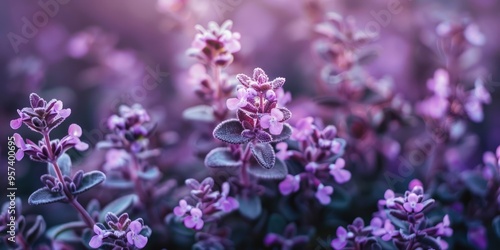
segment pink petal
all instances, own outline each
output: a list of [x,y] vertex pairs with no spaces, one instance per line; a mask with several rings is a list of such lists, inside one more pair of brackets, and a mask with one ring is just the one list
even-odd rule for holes
[[76,124],[71,124],[68,129],[68,133],[70,136],[77,137],[79,138],[82,134],[82,130],[80,126]]
[[275,108],[271,110],[271,116],[275,117],[278,121],[279,121],[283,120],[284,116],[283,112],[280,110],[276,108]]
[[71,109],[67,108],[69,109],[64,109],[58,112],[60,113],[58,113],[61,117],[65,118],[69,117],[71,113]]
[[15,130],[21,127],[22,125],[22,118],[18,118],[18,119],[11,120],[10,123],[10,127]]
[[265,129],[269,128],[271,126],[270,119],[271,121],[271,116],[267,114],[265,115],[263,115],[260,120],[260,126]]
[[25,143],[23,139],[20,134],[16,133],[13,134],[15,144],[17,147],[24,150],[26,147]]
[[98,235],[96,235],[92,237],[89,243],[89,246],[93,248],[99,248],[102,244],[102,236]]
[[133,234],[132,232],[128,232],[126,236],[127,236],[127,240],[130,245],[133,245],[134,243]]
[[22,160],[22,159],[24,156],[24,151],[22,149],[18,149],[18,150],[15,155],[16,156],[16,160],[18,161]]
[[196,222],[196,227],[194,227],[198,230],[202,229],[204,225],[204,221],[200,219],[201,220],[198,220],[197,224]]
[[136,221],[131,222],[129,227],[132,232],[136,234],[137,234],[141,231],[143,227],[141,223],[139,221],[135,220]]
[[403,204],[404,207],[407,212],[412,212],[413,210],[413,209],[408,202],[407,202]]
[[[271,134],[277,135],[281,134],[282,131],[284,126],[283,123],[278,122],[276,123],[271,124],[270,129],[271,130],[269,130]],[[261,124],[262,126],[262,121]]]
[[229,110],[235,110],[239,108],[239,107],[238,103],[239,105],[240,100],[236,98],[230,98],[226,100],[226,104]]
[[184,215],[187,212],[184,209],[178,206],[174,208],[174,213],[175,215],[180,217]]
[[80,142],[75,145],[75,149],[77,149],[79,151],[84,151],[88,149],[89,147],[90,146],[86,143],[80,141]]
[[194,227],[196,223],[193,219],[193,217],[191,216],[187,216],[184,220],[184,225],[188,228],[194,228]]
[[339,170],[334,170],[330,171],[330,172],[338,183],[341,184],[346,182],[350,180],[351,178],[351,174],[350,172],[346,170],[341,169]]
[[422,211],[424,207],[424,205],[420,203],[418,203],[415,205],[414,212],[418,213]]
[[94,233],[98,235],[102,234],[103,232],[101,228],[96,225],[94,225],[93,228]]
[[336,249],[337,250],[344,249],[345,245],[346,247],[346,242],[339,239],[335,239],[333,240],[332,240],[331,244],[332,248]]
[[337,228],[336,233],[337,237],[341,239],[346,239],[347,235],[347,233],[346,229],[341,226]]
[[139,248],[144,248],[148,241],[148,238],[142,235],[138,234],[137,236],[136,234],[134,241],[134,245]]

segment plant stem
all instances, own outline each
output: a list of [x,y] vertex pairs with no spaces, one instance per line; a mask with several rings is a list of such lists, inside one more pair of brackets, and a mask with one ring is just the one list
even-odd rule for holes
[[250,153],[250,144],[252,143],[248,143],[245,147],[245,148],[241,156],[241,157],[240,161],[242,162],[241,171],[241,181],[244,187],[249,185],[249,178],[247,170]]
[[64,178],[61,170],[57,163],[57,159],[54,159],[54,155],[51,149],[50,144],[50,138],[47,132],[43,134],[49,153],[49,155],[51,159],[51,163],[56,174],[63,187],[63,192],[67,199],[70,204],[79,212],[87,226],[92,229],[95,223],[91,216],[88,213],[76,199],[70,191],[64,180]]
[[18,243],[19,241],[22,247],[22,249],[28,250],[32,249],[31,248],[28,243],[27,243],[25,238],[24,238],[22,234],[19,234],[16,236]]

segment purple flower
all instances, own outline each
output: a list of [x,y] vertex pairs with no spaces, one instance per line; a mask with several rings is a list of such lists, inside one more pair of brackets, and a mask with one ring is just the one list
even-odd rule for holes
[[337,250],[342,249],[344,249],[347,244],[349,236],[351,236],[352,233],[348,233],[344,227],[338,227],[336,231],[336,234],[337,238],[331,241],[331,247]]
[[326,205],[330,203],[331,202],[331,198],[330,196],[333,192],[333,187],[329,186],[324,186],[323,184],[319,184],[319,185],[315,194],[315,196],[321,204]]
[[279,187],[280,193],[284,195],[288,195],[299,190],[300,186],[300,175],[292,176],[293,175],[288,174],[284,180],[280,182]]
[[403,206],[405,210],[409,213],[418,213],[422,211],[424,207],[424,206],[420,201],[421,196],[418,195],[414,193],[410,193],[407,198],[406,202],[404,202]]
[[449,103],[447,99],[436,95],[433,96],[417,104],[416,109],[420,114],[431,117],[431,118],[438,119],[443,117],[448,109]]
[[381,236],[382,240],[387,241],[391,240],[393,236],[394,236],[398,233],[397,232],[392,224],[389,219],[386,219],[383,223],[380,218],[376,217],[371,220],[370,226],[373,228],[372,234],[375,236]]
[[443,69],[437,69],[434,74],[433,78],[428,80],[427,85],[428,89],[434,92],[435,95],[445,98],[449,96],[450,89],[449,88],[449,76],[447,71]]
[[18,149],[15,155],[16,156],[16,160],[19,161],[24,157],[24,152],[27,148],[23,138],[17,133],[13,133],[15,134],[13,135],[15,144],[18,148]]
[[276,149],[279,151],[276,153],[276,157],[282,160],[284,160],[288,159],[289,155],[288,150],[287,152],[288,146],[289,145],[285,142],[281,142],[276,144]]
[[184,219],[184,225],[188,228],[196,228],[194,229],[199,230],[204,227],[204,222],[202,218],[203,214],[201,210],[198,208],[194,208],[190,210],[190,215],[188,216]]
[[237,200],[232,197],[228,197],[228,196],[230,189],[229,183],[225,182],[222,186],[222,191],[221,196],[219,200],[216,204],[216,206],[220,209],[225,212],[230,212],[238,208],[239,204]]
[[240,87],[237,91],[237,98],[229,98],[226,102],[226,104],[229,110],[235,110],[239,108],[241,108],[247,105],[247,101],[248,95],[247,91],[244,87]]
[[107,237],[112,233],[108,232],[107,232],[96,225],[95,224],[93,228],[95,235],[91,239],[89,243],[89,246],[93,248],[99,248],[102,244],[103,239]]
[[136,221],[131,222],[129,227],[130,231],[127,234],[127,240],[130,245],[135,245],[137,248],[142,249],[147,244],[148,240],[148,238],[140,234],[143,228],[143,226],[139,221],[135,220]]
[[486,249],[488,240],[487,242],[486,229],[482,226],[478,226],[469,229],[467,235],[469,241],[474,245],[480,249]]
[[88,149],[89,145],[86,143],[82,142],[79,138],[80,138],[82,134],[82,130],[80,126],[76,124],[71,124],[68,129],[68,133],[72,141],[75,145],[75,149],[80,150],[78,151],[83,151],[87,149]]
[[276,108],[273,108],[270,114],[266,114],[261,117],[260,122],[261,127],[265,129],[269,128],[270,133],[275,135],[279,135],[282,131],[284,126],[283,123],[284,115],[282,111]]
[[340,158],[338,158],[335,163],[336,164],[331,164],[329,165],[330,173],[335,179],[339,184],[345,183],[345,182],[349,181],[351,177],[351,173],[348,171],[344,169],[345,163],[344,159]]
[[448,237],[452,235],[453,233],[453,229],[450,228],[450,222],[448,214],[446,214],[443,219],[443,222],[441,222],[437,225],[435,226],[439,229],[438,230],[437,234],[441,236],[446,236]]
[[110,149],[106,154],[106,161],[103,167],[106,171],[112,171],[112,170],[127,166],[130,161],[132,160],[130,155],[127,151],[120,149]]
[[314,129],[314,124],[313,126],[314,119],[311,117],[307,117],[299,120],[295,126],[293,130],[293,132],[291,138],[298,141],[302,141],[307,140],[308,137],[313,133]]
[[179,202],[179,206],[176,206],[174,209],[174,213],[175,215],[180,217],[183,216],[192,209],[192,206],[187,204],[187,202],[183,199],[182,198]]
[[384,196],[384,200],[379,200],[379,204],[383,206],[385,205],[390,208],[391,206],[392,208],[395,204],[395,196],[394,192],[390,189],[389,189],[385,191]]

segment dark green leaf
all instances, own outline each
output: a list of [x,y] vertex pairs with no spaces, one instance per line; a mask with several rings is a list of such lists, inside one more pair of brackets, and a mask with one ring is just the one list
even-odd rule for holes
[[274,167],[276,160],[276,158],[273,147],[268,143],[262,143],[255,145],[251,145],[251,150],[252,154],[259,164],[263,167],[267,169],[270,169]]
[[206,167],[215,168],[232,168],[239,167],[241,166],[241,162],[238,158],[234,157],[229,148],[215,148],[207,154],[207,155],[204,162]]
[[161,176],[161,172],[159,171],[157,167],[153,167],[144,172],[139,172],[138,175],[141,178],[145,180],[152,180],[156,179]]
[[222,122],[215,128],[213,132],[213,136],[218,139],[227,143],[236,144],[243,144],[251,140],[252,139],[242,136],[241,134],[243,130],[243,127],[238,119],[231,119]]
[[247,218],[251,219],[255,219],[261,214],[262,210],[261,201],[259,196],[255,195],[247,196],[240,195],[235,198],[238,200],[239,204],[239,210],[242,215]]
[[99,216],[99,221],[100,221],[104,222],[106,214],[109,212],[111,212],[118,215],[122,213],[130,207],[138,200],[138,196],[135,194],[128,194],[130,195],[123,196],[113,201],[103,208]]
[[288,173],[288,170],[285,163],[279,159],[276,159],[276,163],[272,169],[265,169],[263,168],[259,165],[255,163],[253,164],[249,164],[247,171],[252,175],[258,178],[263,179],[281,179],[285,178]]
[[207,105],[199,105],[192,107],[188,108],[184,111],[182,115],[184,119],[194,121],[210,122],[215,121],[214,113],[212,107]]
[[478,173],[470,171],[466,171],[461,174],[461,177],[468,189],[474,194],[482,197],[486,196],[488,191],[487,186],[487,181]]
[[51,192],[48,187],[44,187],[39,189],[32,193],[28,199],[28,203],[31,205],[39,205],[52,203],[62,201],[66,199],[66,198],[63,194],[59,192],[55,193],[56,192]]
[[65,233],[68,231],[73,232],[74,229],[81,229],[86,227],[85,223],[81,221],[72,221],[74,222],[63,223],[65,224],[58,225],[47,230],[46,236],[51,239],[54,240],[60,240],[64,241],[63,239],[69,234]]
[[500,240],[500,215],[498,216],[496,216],[493,220],[492,225],[495,233],[498,239],[499,238]]
[[103,182],[106,178],[105,174],[99,171],[90,171],[92,172],[85,173],[81,182],[81,183],[75,192],[72,193],[75,195],[80,194]]
[[39,214],[36,218],[35,222],[32,226],[27,232],[25,238],[26,236],[26,241],[30,244],[32,244],[44,233],[46,228],[46,224],[42,216],[40,215]]

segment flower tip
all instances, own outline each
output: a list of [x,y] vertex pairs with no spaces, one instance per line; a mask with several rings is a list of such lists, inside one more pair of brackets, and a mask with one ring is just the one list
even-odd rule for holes
[[20,118],[12,120],[10,122],[10,127],[15,130],[16,130],[21,127],[22,123],[22,119]]

